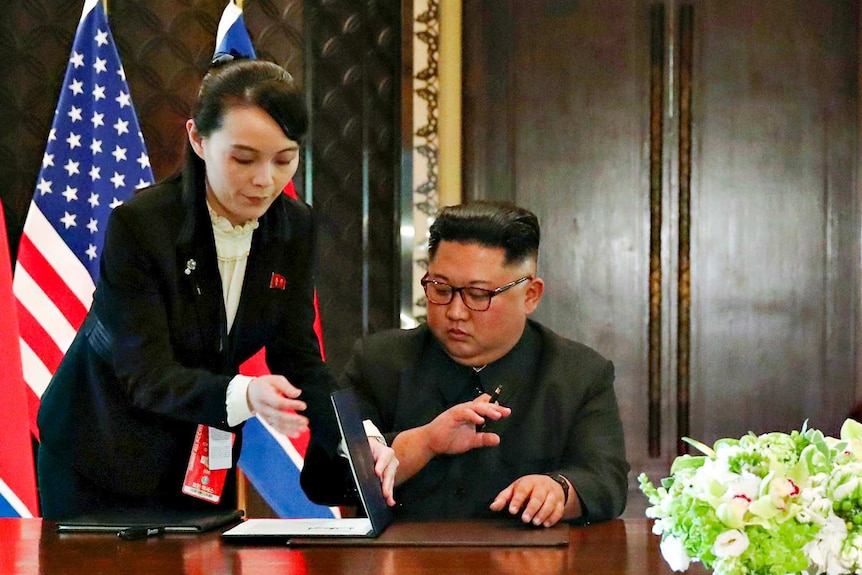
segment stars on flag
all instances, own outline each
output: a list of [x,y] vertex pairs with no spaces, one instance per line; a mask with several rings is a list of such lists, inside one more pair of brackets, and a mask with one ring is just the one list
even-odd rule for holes
[[152,171],[121,64],[109,30],[95,19],[89,30],[76,36],[59,101],[43,160],[34,200],[48,220],[57,230],[76,256],[88,268],[95,282],[98,275],[97,261],[103,243],[107,220],[112,209],[133,195],[135,190],[153,183]]

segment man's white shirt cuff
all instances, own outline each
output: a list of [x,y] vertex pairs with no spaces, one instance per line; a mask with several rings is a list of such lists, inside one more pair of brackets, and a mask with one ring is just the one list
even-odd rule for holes
[[[364,429],[367,437],[376,439],[384,445],[387,445],[385,438],[376,426],[371,420],[363,420]],[[345,441],[342,437],[342,439],[338,446],[337,453],[345,458],[347,453]]]

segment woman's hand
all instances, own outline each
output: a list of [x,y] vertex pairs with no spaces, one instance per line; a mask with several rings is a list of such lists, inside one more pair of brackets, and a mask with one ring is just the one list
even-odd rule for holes
[[250,409],[272,427],[284,435],[295,438],[308,430],[308,418],[297,413],[306,410],[306,403],[298,399],[301,390],[292,385],[285,377],[278,375],[265,375],[254,378],[250,383],[247,390],[247,398]]

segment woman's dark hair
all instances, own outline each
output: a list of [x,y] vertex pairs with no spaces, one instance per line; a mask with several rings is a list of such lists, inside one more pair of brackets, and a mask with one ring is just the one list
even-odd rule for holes
[[[277,64],[262,60],[239,59],[230,57],[214,60],[213,65],[203,79],[192,115],[198,133],[205,138],[221,128],[226,114],[230,109],[256,107],[262,109],[278,124],[289,139],[301,143],[308,129],[308,115],[303,93],[296,85],[289,73]],[[203,174],[205,167],[203,162],[192,150],[188,148],[185,168],[188,176],[194,179]]]
[[227,109],[238,107],[257,107],[265,111],[281,128],[287,137],[298,142],[305,136],[308,126],[308,116],[303,94],[297,87],[289,73],[280,66],[271,62],[260,60],[235,59],[212,67],[203,79],[192,116],[199,133],[205,137],[220,129]]
[[443,208],[430,228],[429,243],[429,258],[433,261],[440,242],[446,241],[461,243],[475,243],[492,248],[503,248],[505,252],[505,264],[537,259],[540,240],[540,228],[537,217],[530,211],[510,203],[490,201],[477,201]]

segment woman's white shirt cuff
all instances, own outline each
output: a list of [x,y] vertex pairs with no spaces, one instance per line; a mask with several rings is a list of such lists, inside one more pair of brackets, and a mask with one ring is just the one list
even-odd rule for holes
[[227,424],[231,427],[238,425],[250,418],[253,414],[248,404],[247,393],[248,387],[254,377],[242,375],[236,375],[230,382],[227,387],[226,398]]

